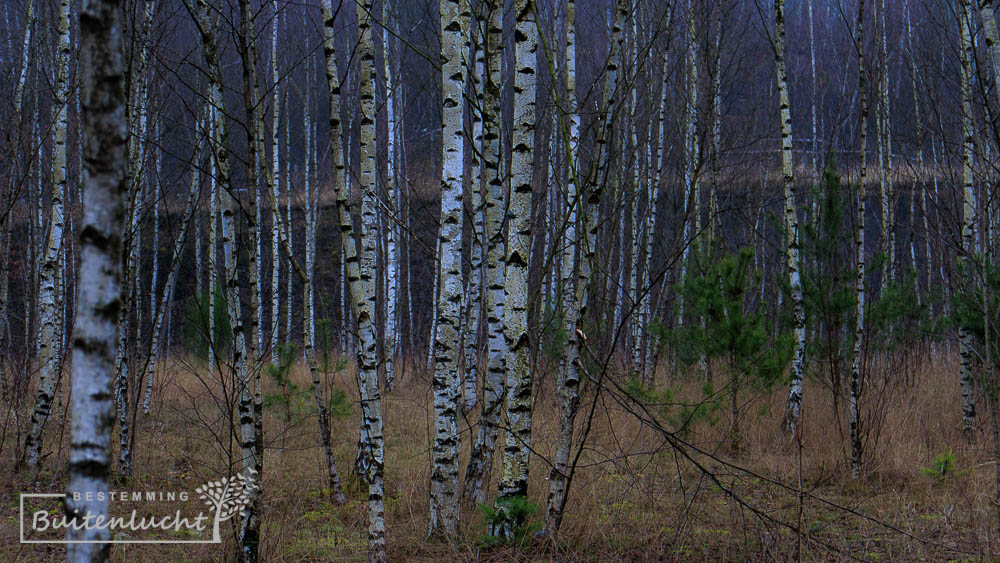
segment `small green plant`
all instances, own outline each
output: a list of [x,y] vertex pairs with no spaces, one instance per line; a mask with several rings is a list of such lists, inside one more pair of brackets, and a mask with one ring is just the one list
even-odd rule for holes
[[562,359],[569,334],[565,326],[565,319],[561,313],[549,311],[546,316],[546,321],[543,325],[542,350],[546,357],[555,360]]
[[489,547],[507,545],[523,546],[529,538],[541,530],[541,524],[528,521],[532,516],[536,514],[539,508],[538,504],[528,501],[524,495],[514,497],[497,499],[495,506],[480,503],[479,507],[484,516],[488,532],[480,537],[480,542],[485,546]]
[[711,425],[715,424],[719,421],[718,412],[722,404],[722,395],[715,392],[712,383],[706,382],[702,387],[702,397],[693,401],[685,401],[677,399],[677,391],[671,387],[667,387],[661,391],[654,388],[645,386],[637,377],[631,377],[626,384],[626,389],[631,399],[646,407],[655,409],[661,418],[667,422],[673,430],[682,436],[689,436],[692,429],[698,423],[704,421]]
[[265,409],[274,406],[283,406],[285,410],[285,420],[290,421],[293,403],[303,395],[298,386],[290,378],[291,370],[298,356],[298,347],[292,343],[288,343],[277,348],[274,352],[279,358],[278,364],[267,365],[265,371],[269,378],[279,386],[281,392],[265,395],[263,405]]
[[210,332],[210,325],[214,324],[214,343],[216,356],[225,356],[228,352],[232,337],[232,333],[228,318],[226,301],[222,288],[217,288],[214,297],[214,323],[210,323],[209,293],[192,297],[187,306],[183,339],[187,349],[194,351],[199,357],[206,358],[212,341],[208,338]]
[[930,466],[921,468],[922,473],[937,480],[941,480],[954,473],[957,469],[957,457],[952,451],[949,446],[941,453],[936,456],[934,463]]
[[[762,282],[762,273],[754,268],[754,251],[750,248],[743,248],[734,253],[724,255],[701,268],[701,272],[688,275],[679,289],[686,301],[690,322],[675,331],[679,359],[686,365],[698,364],[707,379],[703,392],[705,400],[681,415],[680,422],[709,418],[715,407],[710,404],[722,395],[727,397],[731,405],[731,444],[734,451],[741,448],[740,414],[758,394],[767,393],[780,380],[792,356],[793,340],[790,333],[776,333],[768,328],[763,306],[752,304]],[[716,390],[712,384],[712,364],[724,367],[729,376],[729,383]]]
[[348,398],[346,393],[341,387],[334,387],[332,391],[328,406],[329,413],[335,418],[342,418],[349,417],[353,411],[353,407],[351,402]]

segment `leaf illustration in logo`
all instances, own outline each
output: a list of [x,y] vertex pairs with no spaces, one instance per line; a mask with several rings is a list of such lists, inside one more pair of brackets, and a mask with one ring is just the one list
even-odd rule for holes
[[232,479],[226,478],[208,483],[202,487],[195,488],[201,498],[204,499],[207,505],[216,507],[218,521],[227,520],[244,509],[256,487],[252,477],[256,472],[252,469],[245,470],[248,475],[240,474],[235,475]]

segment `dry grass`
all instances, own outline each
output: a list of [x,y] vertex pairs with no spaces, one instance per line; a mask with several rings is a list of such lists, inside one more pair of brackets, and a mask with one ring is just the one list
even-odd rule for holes
[[[394,561],[499,560],[795,560],[796,534],[767,518],[795,525],[797,517],[797,449],[778,429],[784,394],[778,391],[748,408],[744,423],[744,450],[737,456],[726,451],[728,419],[700,424],[689,438],[693,444],[759,474],[740,472],[701,453],[693,457],[720,480],[716,484],[608,397],[597,406],[591,435],[572,489],[559,545],[540,539],[521,549],[481,549],[482,517],[473,507],[464,512],[462,542],[453,545],[426,539],[432,396],[425,376],[409,376],[386,400],[386,510],[390,556]],[[846,446],[836,429],[828,394],[815,385],[807,386],[801,465],[807,491],[858,514],[807,497],[801,522],[809,537],[802,547],[805,560],[936,560],[998,557],[996,522],[992,506],[994,468],[987,435],[983,433],[969,446],[961,436],[956,362],[952,357],[919,369],[913,386],[899,393],[861,483],[850,482],[845,462]],[[332,506],[325,495],[324,463],[311,402],[307,395],[286,423],[282,406],[273,407],[267,412],[262,545],[265,561],[364,561],[367,518],[363,486],[350,475],[357,437],[357,412],[334,420],[333,432],[339,466],[349,500],[345,506]],[[139,424],[135,480],[126,490],[187,490],[227,472],[226,437],[210,393],[219,386],[198,378],[208,375],[182,357],[165,364],[156,410]],[[9,430],[3,452],[3,519],[0,528],[0,561],[46,561],[63,556],[61,547],[17,544],[17,493],[63,491],[67,439],[58,412],[47,428],[48,468],[36,477],[12,472],[13,432]],[[559,421],[549,382],[541,383],[537,398],[530,490],[533,499],[544,507],[550,458]],[[233,528],[225,528],[223,546],[118,545],[113,550],[114,561],[226,561],[234,551]],[[938,481],[921,473],[945,447],[952,447],[958,458],[958,472]],[[353,398],[357,396],[349,368],[330,377]],[[308,371],[298,366],[293,379],[307,389]],[[745,504],[738,503],[718,485],[733,489]],[[468,448],[470,420],[464,424],[463,443]],[[582,425],[591,405],[585,401],[579,418]],[[794,485],[789,490],[772,483],[771,479]]]

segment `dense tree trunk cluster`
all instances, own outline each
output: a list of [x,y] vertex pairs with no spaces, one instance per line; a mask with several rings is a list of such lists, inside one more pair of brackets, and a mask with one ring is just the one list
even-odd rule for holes
[[[851,478],[863,479],[897,380],[888,381],[900,354],[926,354],[935,363],[958,357],[944,377],[960,392],[962,429],[970,443],[980,434],[977,401],[984,399],[1000,456],[996,408],[997,157],[1000,153],[1000,44],[993,1],[819,2],[568,0],[313,1],[239,0],[37,2],[21,0],[1,24],[9,40],[0,50],[0,70],[10,76],[0,160],[0,347],[3,400],[20,446],[11,459],[37,476],[51,454],[51,419],[72,413],[68,490],[106,492],[112,464],[125,483],[137,472],[136,434],[163,415],[165,390],[178,384],[174,358],[219,394],[218,437],[230,471],[256,478],[236,536],[240,561],[270,560],[264,541],[273,443],[268,392],[280,386],[290,419],[293,368],[301,359],[310,372],[304,410],[320,436],[326,493],[339,506],[356,493],[338,470],[336,452],[357,447],[350,475],[365,485],[368,560],[389,561],[393,540],[385,516],[394,486],[386,475],[394,393],[429,388],[425,458],[429,537],[458,543],[474,505],[489,516],[488,536],[507,543],[523,541],[532,499],[546,498],[542,536],[557,544],[597,412],[615,397],[622,408],[659,421],[669,443],[725,413],[731,456],[741,455],[741,421],[753,398],[781,391],[785,428],[799,446],[813,396],[830,399]],[[339,382],[349,382],[359,424],[357,442],[335,433]],[[71,546],[72,560],[105,560],[106,543]],[[703,396],[693,403],[676,392],[694,380]],[[109,540],[108,533],[71,531],[73,539]],[[66,510],[108,511],[88,500]],[[557,420],[538,422],[548,406]],[[554,445],[539,447],[540,430]]]

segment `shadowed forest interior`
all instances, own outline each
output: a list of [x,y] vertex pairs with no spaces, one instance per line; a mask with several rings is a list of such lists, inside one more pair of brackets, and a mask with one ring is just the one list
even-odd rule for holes
[[195,513],[218,494],[213,530],[43,529],[9,517],[0,523],[0,559],[280,561],[357,560],[990,560],[1000,553],[1000,353],[1000,191],[1000,39],[992,0],[234,0],[6,0],[0,25],[0,70],[8,96],[0,104],[0,465],[5,513],[17,514],[23,493],[68,493],[39,503],[43,515],[163,515],[164,505],[95,501],[81,492],[190,491],[172,511]]

